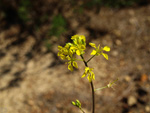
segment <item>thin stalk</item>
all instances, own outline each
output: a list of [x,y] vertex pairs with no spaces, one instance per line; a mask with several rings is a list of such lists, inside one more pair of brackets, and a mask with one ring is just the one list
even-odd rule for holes
[[77,61],[83,61],[83,59],[74,59]]
[[[94,88],[93,82],[91,81],[90,83],[92,91],[92,113],[95,113],[95,101]],[[92,58],[93,57],[95,56],[93,56],[86,62],[84,59],[85,58],[81,55],[80,55],[83,60],[84,63],[87,68],[88,66],[88,64],[86,63],[89,62]]]
[[87,68],[88,66],[86,61],[85,61],[83,56],[81,55],[80,55],[83,60],[84,63]]
[[105,88],[108,88],[108,86],[103,86],[105,87],[98,88],[93,91],[101,90]]
[[83,109],[81,107],[80,110],[84,113],[85,113]]
[[96,56],[94,54],[87,62],[87,63],[94,57]]
[[92,94],[92,102],[93,108],[92,106],[93,110],[92,108],[92,113],[95,113],[95,101],[94,88],[92,80],[91,82]]

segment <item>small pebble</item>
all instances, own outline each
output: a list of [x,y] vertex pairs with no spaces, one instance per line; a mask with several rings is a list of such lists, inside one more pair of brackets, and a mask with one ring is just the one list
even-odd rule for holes
[[126,74],[125,79],[127,82],[131,81],[131,77],[127,75]]
[[121,31],[119,30],[114,30],[113,32],[117,37],[121,37]]
[[116,57],[117,55],[118,57],[118,51],[114,50],[113,52],[112,50],[112,55]]
[[143,66],[141,65],[137,65],[137,69],[140,70],[144,69],[143,68]]
[[137,99],[133,96],[129,96],[128,101],[128,105],[131,106],[137,103]]
[[116,42],[116,46],[117,44],[118,46],[122,45],[122,42],[120,40],[116,40],[115,44]]
[[147,105],[145,108],[145,110],[146,112],[150,113],[150,106]]

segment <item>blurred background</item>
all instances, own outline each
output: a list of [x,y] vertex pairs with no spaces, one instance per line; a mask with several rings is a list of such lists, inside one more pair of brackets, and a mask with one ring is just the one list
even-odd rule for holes
[[70,72],[64,62],[57,57],[57,46],[59,45],[64,46],[66,42],[71,42],[70,37],[76,34],[85,35],[87,39],[87,48],[86,53],[84,56],[87,61],[90,57],[90,53],[93,49],[88,45],[89,41],[103,46],[109,46],[112,50],[108,53],[109,59],[108,61],[101,56],[95,57],[89,62],[89,66],[94,68],[94,72],[96,76],[94,83],[95,88],[103,87],[109,83],[109,82],[119,78],[119,80],[113,89],[106,89],[95,92],[96,108],[96,113],[150,113],[150,0],[93,0],[47,0],[0,0],[0,113],[80,113],[79,109],[71,105],[71,101],[79,99],[85,112],[87,113],[91,113],[91,91],[89,81],[85,78],[81,78],[84,68],[83,62],[78,62],[79,68],[73,72]]

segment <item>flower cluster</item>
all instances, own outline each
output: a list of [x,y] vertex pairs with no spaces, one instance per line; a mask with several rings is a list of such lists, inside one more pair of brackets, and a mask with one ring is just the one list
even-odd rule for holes
[[86,40],[85,36],[81,35],[75,35],[70,38],[73,40],[73,47],[72,45],[71,50],[73,50],[77,53],[76,54],[80,56],[80,55],[84,54],[84,50],[86,49]]
[[58,55],[58,57],[59,55],[62,60],[68,60],[67,65],[68,63],[68,69],[71,71],[73,71],[73,67],[78,68],[77,61],[76,63],[76,58],[74,56],[75,52],[77,55],[81,55],[84,54],[84,50],[86,49],[86,41],[85,36],[81,35],[75,35],[70,38],[73,40],[73,43],[66,43],[66,45],[64,47],[60,46],[58,46],[58,50],[59,50]]
[[100,43],[97,48],[96,45],[93,43],[89,43],[90,46],[95,48],[96,49],[92,51],[91,54],[92,55],[97,55],[95,56],[102,55],[108,60],[108,55],[105,53],[102,52],[105,51],[109,52],[110,50],[111,49],[107,46],[103,47],[105,48],[101,47],[100,49]]
[[[91,55],[93,55],[87,62],[85,61],[82,55],[86,52],[83,51],[86,49],[86,40],[85,36],[81,35],[75,35],[71,37],[71,38],[73,42],[71,43],[66,43],[66,45],[64,47],[60,46],[58,46],[58,51],[59,49],[58,56],[63,60],[67,60],[68,68],[71,72],[72,70],[73,72],[74,68],[78,68],[77,62],[76,62],[78,59],[76,59],[75,55],[76,53],[79,57],[80,55],[82,59],[79,60],[81,60],[87,63],[95,56],[102,55],[108,60],[108,55],[105,53],[103,52],[106,51],[106,52],[110,51],[110,48],[108,46],[102,47],[100,49],[100,45],[99,44],[97,48],[94,43],[89,43],[89,45],[95,48],[91,53]],[[87,78],[89,81],[90,83],[93,80],[95,80],[95,75],[93,71],[93,68],[89,68],[87,65],[85,68],[85,72],[83,73],[82,78],[86,76],[87,74]]]
[[93,71],[92,72],[93,68],[85,67],[85,71],[82,76],[82,78],[86,76],[87,75],[88,75],[87,78],[89,81],[90,82],[93,80],[91,79],[95,80],[95,75]]
[[81,104],[79,100],[76,99],[76,102],[72,101],[72,103],[73,105],[78,107],[81,108]]

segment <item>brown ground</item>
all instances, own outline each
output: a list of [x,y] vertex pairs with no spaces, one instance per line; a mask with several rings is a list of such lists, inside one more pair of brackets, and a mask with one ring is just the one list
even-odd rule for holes
[[[91,11],[83,12],[89,19],[86,23],[80,25],[80,18],[77,20],[72,17],[69,21],[70,27],[75,33],[86,35],[88,41],[104,46],[106,45],[110,46],[111,50],[108,54],[109,56],[109,61],[105,60],[102,56],[94,58],[89,64],[90,67],[94,67],[94,71],[96,75],[96,79],[94,83],[95,88],[101,87],[108,84],[111,81],[119,77],[115,90],[109,89],[105,89],[101,91],[97,91],[95,94],[96,98],[96,113],[150,113],[150,41],[150,6],[143,7],[123,9],[119,10],[114,10],[102,8],[99,14],[96,14]],[[20,30],[19,25],[13,25],[7,29],[1,30],[0,33],[0,113],[80,113],[80,111],[75,107],[71,105],[71,101],[77,99],[81,101],[83,109],[88,113],[91,111],[91,91],[89,83],[86,78],[80,78],[84,70],[84,64],[78,61],[79,69],[73,72],[69,71],[64,63],[56,57],[57,51],[57,46],[61,43],[57,39],[53,42],[57,43],[53,47],[52,52],[47,53],[44,44],[39,47],[40,51],[33,52],[32,49],[34,45],[38,45],[34,37],[37,36],[27,35],[25,40],[21,40],[21,42],[17,42]],[[92,50],[88,45],[85,56],[84,54],[85,59],[88,59]],[[65,16],[67,18],[71,17],[68,12]],[[26,35],[25,33],[20,35]],[[64,38],[70,38],[69,36]]]

